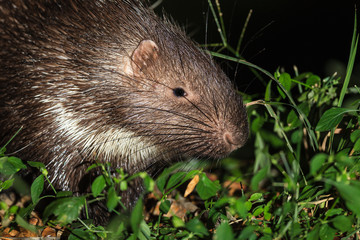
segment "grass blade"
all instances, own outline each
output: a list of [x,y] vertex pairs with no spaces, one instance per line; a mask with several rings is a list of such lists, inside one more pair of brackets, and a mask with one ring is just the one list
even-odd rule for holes
[[357,33],[357,17],[356,12],[355,10],[354,25],[353,35],[352,39],[350,52],[349,59],[347,67],[346,74],[344,82],[340,95],[338,105],[338,107],[341,107],[343,102],[346,91],[348,87],[353,68],[355,60],[359,36]]

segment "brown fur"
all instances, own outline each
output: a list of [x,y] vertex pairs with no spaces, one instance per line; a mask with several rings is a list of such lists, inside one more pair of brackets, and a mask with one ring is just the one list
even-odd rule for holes
[[[165,164],[191,157],[219,159],[245,143],[248,135],[248,129],[246,111],[241,99],[233,89],[231,82],[208,55],[204,53],[186,37],[184,33],[167,20],[162,20],[140,2],[136,0],[47,0],[33,1],[17,0],[12,1],[2,0],[0,4],[0,143],[4,144],[22,125],[23,129],[8,147],[8,153],[13,152],[24,160],[40,161],[46,164],[50,178],[56,188],[78,192],[85,191],[89,183],[84,170],[96,160],[111,163],[114,168],[123,167],[128,174],[146,170],[152,173]],[[141,190],[141,185],[137,185],[124,198],[129,205],[136,197],[130,196]],[[185,91],[185,96],[176,96],[175,91],[180,88]]]

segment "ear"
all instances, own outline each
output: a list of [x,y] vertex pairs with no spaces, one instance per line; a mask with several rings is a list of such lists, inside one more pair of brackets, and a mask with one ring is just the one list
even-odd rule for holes
[[154,41],[150,40],[144,40],[140,42],[140,43],[137,47],[133,52],[131,56],[131,64],[130,62],[131,69],[131,73],[134,75],[140,75],[150,67],[155,64],[158,57],[159,48],[158,47]]

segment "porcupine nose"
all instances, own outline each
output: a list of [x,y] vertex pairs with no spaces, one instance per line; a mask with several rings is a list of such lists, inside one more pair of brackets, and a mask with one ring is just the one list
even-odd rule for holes
[[224,140],[226,144],[229,149],[229,153],[241,147],[244,143],[244,141],[242,139],[240,134],[236,134],[229,132],[226,131],[223,135]]

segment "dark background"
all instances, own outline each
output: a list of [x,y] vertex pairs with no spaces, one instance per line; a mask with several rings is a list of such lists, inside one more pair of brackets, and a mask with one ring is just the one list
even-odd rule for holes
[[[235,48],[250,8],[253,12],[242,44],[242,56],[249,61],[267,70],[272,73],[280,66],[293,75],[293,66],[296,65],[301,73],[309,71],[319,75],[323,78],[331,75],[336,72],[343,77],[348,59],[354,23],[355,5],[360,6],[360,0],[324,1],[314,1],[306,0],[300,1],[272,0],[220,0],[228,38]],[[216,30],[213,18],[209,9],[207,0],[166,0],[155,10],[161,13],[162,10],[173,18],[180,26],[184,27],[189,35],[200,44],[220,42],[220,38]],[[228,75],[238,83],[239,89],[248,93],[263,91],[258,88],[263,86],[245,66],[237,66],[230,63],[222,64],[223,68]],[[354,76],[351,82],[359,84],[359,68],[359,60],[354,67]]]

